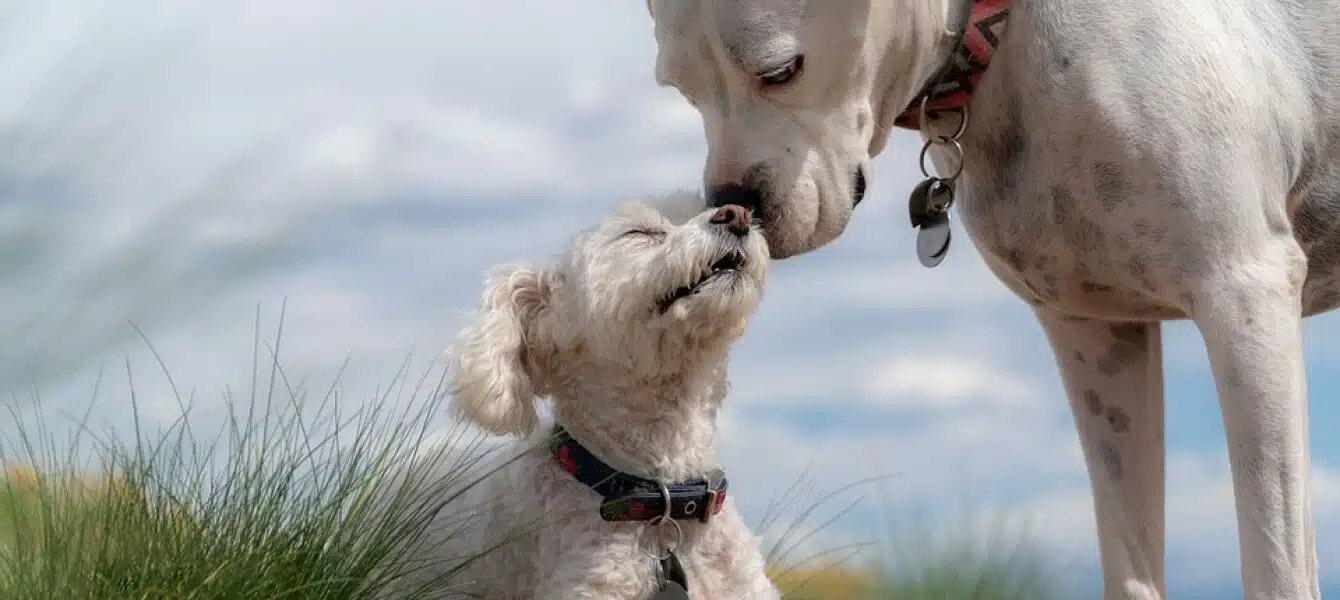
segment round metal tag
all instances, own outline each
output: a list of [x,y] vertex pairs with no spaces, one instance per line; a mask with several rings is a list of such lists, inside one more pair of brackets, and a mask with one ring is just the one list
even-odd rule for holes
[[673,581],[668,581],[661,589],[655,593],[652,600],[691,600],[684,587]]
[[951,242],[951,230],[948,216],[942,216],[924,225],[918,229],[916,246],[918,258],[922,265],[927,268],[932,268],[937,266],[944,260]]

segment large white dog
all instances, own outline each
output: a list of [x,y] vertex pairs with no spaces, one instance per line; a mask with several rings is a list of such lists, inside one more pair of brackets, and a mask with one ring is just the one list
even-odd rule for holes
[[677,87],[702,115],[710,149],[704,176],[713,203],[743,203],[763,223],[774,258],[783,258],[819,248],[841,234],[870,177],[870,165],[894,127],[920,128],[939,174],[915,190],[910,208],[923,262],[934,266],[947,250],[947,204],[954,199],[969,236],[997,277],[1033,307],[1053,347],[1087,460],[1101,546],[1105,599],[1164,598],[1164,414],[1160,320],[1190,318],[1200,329],[1210,356],[1229,442],[1245,591],[1251,600],[1295,600],[1319,598],[1309,480],[1306,386],[1301,341],[1301,319],[1340,305],[1340,0],[649,0],[659,51],[655,73],[663,84]]

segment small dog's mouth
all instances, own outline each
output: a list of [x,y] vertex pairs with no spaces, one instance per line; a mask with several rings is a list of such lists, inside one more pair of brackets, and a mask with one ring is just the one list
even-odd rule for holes
[[679,287],[658,301],[658,305],[660,312],[664,313],[674,304],[680,300],[696,295],[703,285],[721,276],[733,276],[738,274],[745,264],[745,257],[740,252],[730,252],[710,265],[708,269],[703,272],[698,279],[687,285]]

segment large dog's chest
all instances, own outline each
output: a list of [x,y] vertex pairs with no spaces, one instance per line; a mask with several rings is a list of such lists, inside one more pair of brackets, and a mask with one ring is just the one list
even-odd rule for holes
[[[1060,210],[1025,210],[1016,199],[987,198],[974,194],[968,185],[961,204],[965,227],[992,272],[1013,292],[1030,304],[1041,305],[1075,316],[1124,320],[1160,320],[1185,318],[1186,313],[1159,257],[1151,256],[1143,242],[1145,237],[1160,235],[1153,223],[1135,222],[1115,226],[1084,214],[1077,206],[1057,204]],[[1048,192],[1058,202],[1074,202],[1075,195],[1059,188]]]
[[[1012,12],[1004,40],[974,95],[968,131],[963,140],[965,171],[955,211],[986,262],[1003,283],[1026,301],[1072,315],[1122,320],[1168,320],[1188,317],[1188,291],[1227,262],[1251,260],[1263,237],[1291,231],[1308,258],[1308,272],[1302,299],[1304,313],[1313,314],[1340,306],[1340,45],[1321,43],[1340,22],[1340,0],[1324,0],[1301,15],[1275,10],[1246,10],[1247,4],[1221,6],[1220,21],[1206,21],[1184,4],[1142,0],[1121,9],[1095,0],[1065,3],[1019,2]],[[1087,35],[1073,24],[1091,22],[1085,11],[1112,30],[1102,37]],[[932,153],[941,172],[956,161],[937,150]],[[1311,28],[1321,36],[1298,34]]]
[[[990,268],[1002,282],[1025,301],[1076,316],[1121,320],[1166,320],[1187,318],[1187,277],[1210,260],[1211,245],[1206,243],[1196,224],[1159,210],[1168,197],[1137,183],[1142,179],[1108,164],[1098,168],[1101,176],[1068,179],[1008,197],[997,194],[984,195],[969,182],[963,183],[960,211],[965,227]],[[1318,314],[1340,306],[1340,160],[1336,163],[1337,176],[1323,178],[1298,194],[1289,216],[1293,233],[1308,258],[1308,271],[1301,304],[1305,315]],[[1124,193],[1119,199],[1110,196],[1115,190]]]

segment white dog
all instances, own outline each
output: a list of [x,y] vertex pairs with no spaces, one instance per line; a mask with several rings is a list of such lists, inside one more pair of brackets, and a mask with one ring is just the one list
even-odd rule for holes
[[[780,597],[766,575],[759,546],[730,501],[715,457],[716,417],[727,388],[726,355],[760,302],[768,261],[766,242],[740,206],[702,211],[702,198],[678,196],[659,202],[661,210],[679,208],[683,215],[665,214],[649,203],[627,202],[599,226],[578,236],[558,263],[541,267],[503,265],[490,274],[478,319],[460,334],[453,348],[452,410],[492,433],[530,437],[515,442],[521,455],[470,491],[486,499],[469,536],[449,525],[440,529],[456,533],[422,546],[429,555],[458,557],[497,546],[453,580],[468,582],[461,595],[496,600],[642,600],[652,598],[710,600],[774,599]],[[540,428],[535,399],[550,396],[555,428]],[[686,581],[689,597],[661,590]]]
[[1054,351],[1085,453],[1094,499],[1107,600],[1164,598],[1164,418],[1160,321],[1191,318],[1204,337],[1221,400],[1234,484],[1244,589],[1251,600],[1295,600],[1319,598],[1309,486],[1308,428],[1301,320],[1340,305],[1340,0],[648,0],[659,50],[656,69],[660,82],[678,88],[703,116],[709,149],[705,175],[711,203],[745,204],[763,224],[774,259],[808,252],[838,237],[865,191],[871,164],[894,127],[920,128],[939,173],[915,192],[910,209],[924,263],[935,265],[948,247],[947,203],[956,197],[966,231],[997,277],[1033,307]]

